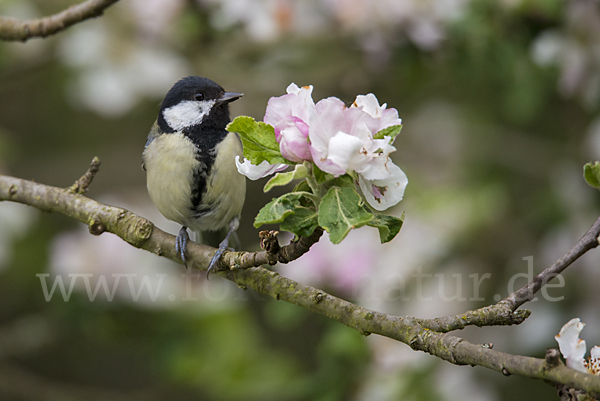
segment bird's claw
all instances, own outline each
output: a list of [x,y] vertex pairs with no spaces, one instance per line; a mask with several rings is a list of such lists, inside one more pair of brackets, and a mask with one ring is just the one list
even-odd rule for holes
[[229,238],[232,231],[230,231],[225,238],[219,245],[219,247],[212,258],[210,262],[209,267],[207,271],[207,279],[208,279],[210,272],[217,270],[217,267],[220,260],[225,251],[231,251],[235,250],[229,247]]
[[216,269],[221,258],[223,254],[227,249],[226,247],[221,247],[221,245],[215,253],[210,262],[209,267],[207,271],[207,279],[208,279],[210,272]]
[[189,235],[187,231],[187,227],[183,226],[180,230],[178,235],[176,238],[175,246],[176,252],[180,257],[186,269],[188,268],[187,264],[186,255],[187,244],[189,240]]

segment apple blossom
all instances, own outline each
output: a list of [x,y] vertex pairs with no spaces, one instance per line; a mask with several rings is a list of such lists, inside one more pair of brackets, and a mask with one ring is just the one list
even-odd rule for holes
[[[387,104],[379,105],[378,100],[373,93],[366,95],[358,95],[350,108],[350,113],[353,113],[355,109],[359,109],[364,113],[356,113],[358,117],[354,124],[362,123],[368,125],[372,135],[388,127],[402,124],[401,119],[399,119],[397,110],[392,108],[387,110]],[[365,114],[371,117],[372,118],[366,118]]]
[[391,144],[393,138],[374,139],[375,135],[381,130],[401,123],[396,110],[388,109],[379,105],[373,94],[365,96],[359,96],[350,108],[346,108],[341,100],[334,98],[324,99],[317,103],[314,113],[310,120],[309,136],[311,153],[315,164],[322,170],[336,176],[344,174],[348,171],[355,171],[359,177],[359,184],[367,201],[375,210],[382,211],[401,201],[408,181],[406,175],[389,159],[389,154],[396,150]]
[[[382,211],[396,204],[402,199],[408,180],[403,171],[393,163],[389,155],[397,149],[392,144],[402,124],[396,109],[387,109],[386,104],[380,105],[374,94],[359,95],[349,108],[340,99],[333,97],[323,99],[315,104],[311,97],[313,86],[299,87],[292,83],[287,87],[287,94],[269,99],[264,122],[273,126],[280,153],[286,159],[292,162],[299,163],[306,161],[314,163],[320,170],[336,177],[353,172],[358,176],[357,181],[368,203],[376,210]],[[237,162],[239,171],[253,180],[281,170],[283,165],[272,167],[264,162],[259,166]],[[394,133],[382,130],[398,127]]]
[[558,335],[555,336],[556,341],[558,342],[560,351],[566,361],[567,366],[583,372],[590,373],[596,375],[600,375],[600,346],[594,346],[590,353],[591,355],[586,362],[584,358],[586,351],[586,341],[580,339],[579,335],[585,325],[579,318],[572,319],[562,327]]
[[235,162],[239,173],[243,174],[248,178],[254,181],[267,176],[286,169],[289,166],[285,164],[271,164],[266,161],[261,162],[259,165],[253,165],[249,160],[245,160],[242,162],[240,162],[240,156],[235,156]]
[[392,163],[388,167],[390,174],[386,179],[380,179],[368,180],[359,175],[359,185],[368,203],[376,210],[381,211],[393,206],[402,200],[405,188],[408,182],[406,175],[399,167]]
[[276,139],[279,144],[282,156],[291,161],[296,162],[301,162],[305,160],[310,160],[310,155],[308,138],[309,130],[309,115],[311,111],[315,106],[311,96],[313,86],[307,86],[300,88],[295,84],[291,83],[286,90],[288,94],[278,97],[272,97],[268,102],[264,118],[264,122],[274,127]]

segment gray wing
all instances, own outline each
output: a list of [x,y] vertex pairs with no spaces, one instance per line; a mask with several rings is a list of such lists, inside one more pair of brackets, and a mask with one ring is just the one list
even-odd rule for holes
[[[147,138],[147,141],[144,148],[145,150],[151,142],[157,137],[160,135],[160,131],[157,122],[155,121],[151,129]],[[142,166],[143,170],[146,170],[144,156],[142,156]]]

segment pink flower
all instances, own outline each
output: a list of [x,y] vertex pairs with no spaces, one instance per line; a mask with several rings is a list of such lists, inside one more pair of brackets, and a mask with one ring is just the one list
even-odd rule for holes
[[[362,146],[362,141],[359,139],[346,134],[349,130],[349,122],[344,114],[345,106],[341,100],[333,97],[329,97],[318,102],[314,110],[311,109],[309,134],[310,142],[310,150],[313,162],[323,171],[338,176],[345,174],[349,167],[351,158],[360,156],[359,151]],[[339,133],[341,135],[334,139],[338,133]]]
[[[353,172],[358,173],[358,183],[368,203],[376,210],[382,211],[398,203],[403,197],[408,180],[403,171],[393,163],[389,155],[396,150],[391,137],[374,139],[380,131],[389,127],[402,125],[396,109],[386,109],[386,103],[380,106],[376,97],[372,94],[357,96],[351,107],[347,108],[340,99],[332,97],[321,100],[315,104],[311,96],[313,87],[307,86],[300,88],[293,83],[288,86],[286,95],[271,98],[268,103],[265,115],[264,122],[273,126],[281,154],[285,159],[298,163],[306,161],[313,162],[319,169],[336,177]],[[285,165],[272,166],[265,162],[258,166],[236,160],[239,172],[255,180],[283,169]]]
[[271,98],[268,103],[264,118],[264,122],[273,126],[274,128],[277,141],[279,143],[282,156],[288,160],[295,162],[301,162],[305,160],[311,160],[308,141],[309,127],[308,123],[309,119],[309,115],[315,106],[311,96],[313,86],[307,86],[300,88],[293,83],[288,86],[286,95]]
[[336,176],[342,175],[349,171],[355,171],[359,176],[359,184],[368,203],[376,210],[382,211],[396,204],[402,199],[408,180],[403,171],[391,161],[389,154],[396,150],[391,144],[391,138],[373,139],[380,130],[402,123],[395,109],[386,109],[386,105],[380,106],[374,94],[364,95],[358,96],[352,106],[348,109],[338,98],[329,98],[319,101],[310,117],[309,124],[310,149],[314,163],[322,170]]

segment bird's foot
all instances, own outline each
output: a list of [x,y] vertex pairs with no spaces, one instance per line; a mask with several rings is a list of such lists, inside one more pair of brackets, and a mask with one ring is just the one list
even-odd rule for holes
[[187,227],[183,226],[180,230],[178,235],[176,238],[175,246],[176,252],[180,257],[186,269],[188,268],[187,263],[186,257],[185,253],[187,248],[187,244],[190,240],[189,235],[187,231]]
[[225,251],[233,251],[233,249],[229,247],[229,238],[232,232],[231,230],[226,236],[224,240],[219,244],[219,247],[212,258],[207,271],[207,279],[208,279],[210,272],[216,270],[216,269],[221,258]]
[[219,245],[219,247],[212,258],[207,271],[207,279],[208,279],[210,272],[216,269],[221,258],[224,252],[227,250],[233,251],[233,249],[229,247],[229,239],[232,234],[235,236],[236,235],[236,231],[239,225],[239,217],[235,217],[237,218],[232,219],[229,225],[229,229],[227,234],[223,240]]

